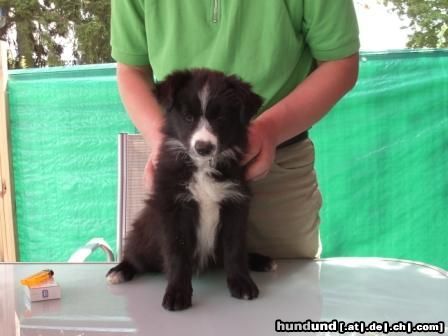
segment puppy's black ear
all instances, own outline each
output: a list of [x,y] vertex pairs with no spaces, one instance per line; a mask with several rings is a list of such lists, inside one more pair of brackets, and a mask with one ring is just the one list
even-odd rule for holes
[[181,89],[185,87],[192,78],[192,73],[189,71],[177,71],[166,77],[163,81],[156,84],[155,87],[154,92],[159,103],[165,110],[167,112],[172,109],[173,106]]
[[243,107],[240,111],[240,119],[243,124],[246,125],[250,122],[251,118],[256,115],[261,106],[263,102],[262,97],[256,94],[252,89],[251,85],[243,81],[235,76],[231,76],[231,82],[236,94],[242,102]]

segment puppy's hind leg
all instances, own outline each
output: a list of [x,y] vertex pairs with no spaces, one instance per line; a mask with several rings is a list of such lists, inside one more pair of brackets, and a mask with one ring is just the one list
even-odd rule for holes
[[121,262],[116,266],[109,270],[107,274],[106,275],[106,279],[109,284],[117,284],[129,281],[134,277],[137,272],[135,268],[132,264],[125,260]]
[[276,270],[277,269],[277,265],[275,261],[269,257],[256,253],[249,253],[248,258],[249,269],[256,272],[272,272]]

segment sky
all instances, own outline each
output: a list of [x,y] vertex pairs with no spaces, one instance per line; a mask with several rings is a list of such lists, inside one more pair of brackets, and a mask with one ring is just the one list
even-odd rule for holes
[[395,12],[381,4],[378,0],[354,0],[360,31],[361,50],[366,51],[378,51],[394,49],[405,49],[410,32],[401,28],[405,23]]

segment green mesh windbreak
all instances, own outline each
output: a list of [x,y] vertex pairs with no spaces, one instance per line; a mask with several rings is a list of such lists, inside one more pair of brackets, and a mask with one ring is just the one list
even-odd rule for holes
[[316,146],[316,165],[324,202],[321,214],[322,224],[323,256],[374,256],[410,259],[430,263],[448,269],[448,51],[402,52],[383,54],[362,54],[359,80],[354,90],[339,103],[326,118],[313,128],[312,136]]
[[[448,204],[448,51],[426,51],[362,54],[359,83],[311,132],[316,148],[316,166],[324,203],[321,213],[322,225],[323,256],[379,256],[418,260],[447,268]],[[124,111],[117,92],[114,64],[61,69],[13,71],[8,86],[10,105],[14,172],[20,255],[21,261],[66,261],[73,251],[93,237],[103,237],[115,248],[116,188],[116,138],[120,131],[135,132]],[[105,260],[102,255],[93,259]]]
[[[16,211],[20,257],[20,261],[67,261],[71,254],[93,237],[104,237],[114,248],[116,244],[117,136],[120,131],[135,132],[125,113],[118,94],[114,65],[36,70],[14,71],[10,74],[8,87],[12,144],[12,154],[16,201]],[[105,260],[104,256],[99,252],[90,259]]]

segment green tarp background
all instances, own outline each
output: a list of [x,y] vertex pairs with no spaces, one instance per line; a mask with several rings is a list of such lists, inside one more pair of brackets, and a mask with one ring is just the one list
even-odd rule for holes
[[[362,53],[359,83],[311,132],[316,148],[316,167],[324,204],[321,214],[322,224],[323,257],[342,256],[368,256],[389,257],[418,260],[448,269],[448,50],[400,51],[385,53]],[[8,87],[19,244],[21,261],[66,261],[75,250],[93,237],[103,237],[115,247],[117,153],[116,142],[118,132],[135,132],[124,111],[118,95],[114,64],[37,70],[11,71]],[[100,252],[90,260],[105,260]]]
[[[121,104],[116,83],[114,65],[75,67],[11,71],[8,84],[13,167],[15,188],[20,261],[67,261],[71,254],[93,237],[103,237],[115,248],[116,222],[117,163],[117,136],[120,131],[135,132]],[[99,250],[91,260],[106,260]]]

